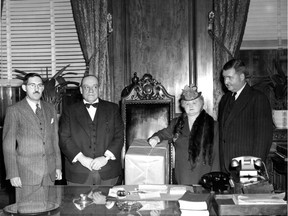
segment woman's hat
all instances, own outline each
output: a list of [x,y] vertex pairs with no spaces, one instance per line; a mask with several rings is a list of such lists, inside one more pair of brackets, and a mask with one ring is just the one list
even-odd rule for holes
[[197,86],[196,86],[192,84],[190,86],[186,85],[184,88],[183,90],[182,88],[181,100],[189,101],[194,100],[201,96],[202,92],[198,92],[197,90]]

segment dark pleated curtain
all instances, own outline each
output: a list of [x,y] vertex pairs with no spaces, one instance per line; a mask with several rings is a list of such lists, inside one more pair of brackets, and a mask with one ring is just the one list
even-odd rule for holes
[[[1,0],[1,13],[3,10],[4,0]],[[2,12],[1,15],[2,17]]]
[[[242,41],[247,19],[250,2],[250,0],[215,0],[214,3],[215,20],[214,23],[214,33],[217,38],[221,41],[234,57],[237,57]],[[226,62],[232,58],[226,50],[214,41],[214,79],[214,98],[215,102],[214,107],[214,112],[217,116],[218,110],[218,104],[220,100],[223,93],[221,84],[220,80],[221,76],[221,70],[223,66]]]
[[107,0],[70,0],[71,4],[75,23],[80,44],[85,60],[88,74],[92,74],[97,76],[99,80],[100,89],[99,96],[103,99],[107,100],[111,100],[112,94],[111,96],[112,91],[111,80],[109,68],[108,48],[107,37]]

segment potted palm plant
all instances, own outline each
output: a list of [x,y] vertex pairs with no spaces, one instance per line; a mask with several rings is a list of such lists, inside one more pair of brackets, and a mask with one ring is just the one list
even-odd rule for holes
[[278,61],[274,60],[274,64],[277,72],[278,73],[271,76],[271,80],[273,84],[272,89],[273,89],[274,97],[272,97],[273,118],[275,126],[282,129],[284,128],[288,128],[287,117],[287,76],[283,70],[280,61]]
[[[67,86],[70,85],[74,85],[78,87],[79,83],[78,82],[70,81],[66,81],[64,77],[65,76],[75,74],[73,75],[77,74],[72,72],[63,73],[70,65],[68,64],[62,68],[58,71],[57,71],[55,75],[49,79],[48,76],[48,71],[46,74],[46,78],[43,78],[43,82],[45,87],[43,92],[42,97],[43,100],[48,102],[54,104],[56,109],[59,114],[61,113],[61,105],[64,94],[65,96]],[[24,76],[28,73],[17,69],[13,70],[20,75],[16,75],[16,78],[23,80]]]
[[277,58],[273,60],[273,65],[275,69],[276,70],[268,69],[269,76],[263,78],[255,84],[254,83],[253,87],[262,91],[267,95],[270,100],[271,105],[272,109],[273,119],[275,127],[280,129],[284,129],[288,127],[287,120],[287,76],[283,69],[281,65],[281,62],[279,57],[277,57]]

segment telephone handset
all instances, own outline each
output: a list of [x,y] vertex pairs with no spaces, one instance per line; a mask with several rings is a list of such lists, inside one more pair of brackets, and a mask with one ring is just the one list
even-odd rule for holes
[[240,156],[242,157],[237,157],[232,159],[231,166],[234,167],[239,167],[237,166],[241,165],[241,170],[255,170],[255,165],[258,170],[261,166],[262,161],[261,160],[260,158],[251,156]]
[[257,170],[261,170],[260,169],[262,162],[262,161],[260,158],[251,156],[240,156],[242,157],[237,157],[232,159],[231,163],[231,167],[240,167],[239,175],[241,184],[242,183],[253,182],[256,182],[259,176]]

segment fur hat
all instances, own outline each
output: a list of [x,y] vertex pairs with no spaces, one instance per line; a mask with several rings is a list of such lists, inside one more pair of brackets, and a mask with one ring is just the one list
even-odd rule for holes
[[197,86],[196,86],[192,84],[190,86],[186,85],[184,88],[183,90],[182,88],[181,100],[189,101],[194,100],[201,96],[202,92],[198,92],[197,90]]

